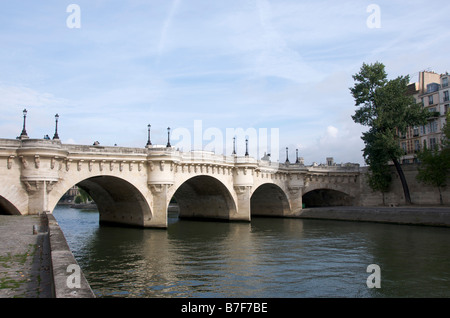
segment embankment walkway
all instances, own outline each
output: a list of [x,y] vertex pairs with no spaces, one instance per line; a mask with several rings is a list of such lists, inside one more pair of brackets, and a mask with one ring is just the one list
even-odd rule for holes
[[[76,271],[67,271],[70,264],[78,265],[68,246],[65,238],[53,215],[42,215],[0,215],[0,298],[90,298],[95,297],[81,270],[77,277],[70,275],[78,275]],[[67,284],[69,278],[73,284]]]

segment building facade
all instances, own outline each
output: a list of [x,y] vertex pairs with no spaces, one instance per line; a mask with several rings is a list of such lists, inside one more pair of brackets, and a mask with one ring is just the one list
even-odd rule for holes
[[408,88],[409,92],[414,98],[417,103],[421,103],[423,107],[427,109],[431,115],[428,119],[426,124],[422,126],[409,127],[404,134],[399,133],[400,144],[405,154],[402,158],[402,163],[414,163],[417,161],[416,154],[426,147],[430,149],[435,149],[441,142],[443,138],[443,128],[446,123],[446,117],[449,110],[450,101],[449,94],[450,89],[449,84],[450,75],[447,73],[443,74],[427,71],[420,71],[418,82],[411,83]]

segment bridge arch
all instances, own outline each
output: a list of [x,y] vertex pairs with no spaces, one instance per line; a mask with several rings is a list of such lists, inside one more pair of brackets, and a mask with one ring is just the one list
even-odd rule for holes
[[172,196],[176,201],[178,205],[180,218],[191,218],[220,219],[229,220],[230,216],[237,213],[237,207],[232,194],[222,181],[214,177],[206,175],[200,175],[189,178],[180,184],[174,191]]
[[288,198],[286,194],[281,187],[275,184],[271,183],[266,183],[257,187],[253,192],[251,196],[250,203],[250,207],[251,215],[270,216],[281,216],[286,215],[290,213],[290,206]]
[[313,207],[338,206],[349,206],[353,205],[354,201],[354,197],[347,193],[342,191],[330,188],[314,188],[316,189],[311,189],[303,194],[302,199],[303,204],[306,208]]
[[60,186],[57,190],[52,198],[50,205],[54,208],[61,197],[66,192],[74,185],[76,185],[84,190],[90,195],[97,205],[99,213],[99,221],[102,223],[111,223],[124,224],[136,226],[145,226],[146,222],[152,218],[151,210],[147,200],[143,192],[138,189],[134,184],[122,178],[108,175],[99,175],[95,176],[91,176],[81,180],[73,181]]
[[8,200],[2,196],[0,196],[0,215],[19,215],[21,214],[17,207],[12,203]]

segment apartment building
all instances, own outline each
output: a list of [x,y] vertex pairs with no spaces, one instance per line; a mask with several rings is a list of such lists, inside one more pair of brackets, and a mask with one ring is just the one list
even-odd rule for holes
[[425,125],[408,128],[405,134],[399,134],[400,145],[406,154],[402,157],[402,163],[413,163],[417,161],[416,154],[425,147],[433,149],[439,145],[443,137],[443,128],[446,122],[446,115],[449,110],[450,103],[449,94],[450,89],[449,82],[450,75],[448,73],[442,74],[438,74],[434,72],[427,71],[419,72],[418,82],[412,83],[408,86],[408,93],[414,97],[417,103],[421,103],[430,113],[430,117]]

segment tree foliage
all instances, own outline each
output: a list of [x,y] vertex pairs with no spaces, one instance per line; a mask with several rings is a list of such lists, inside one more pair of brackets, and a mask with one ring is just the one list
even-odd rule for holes
[[441,152],[437,149],[432,150],[430,149],[425,149],[419,153],[418,157],[421,163],[418,169],[417,179],[423,183],[429,184],[438,188],[439,193],[440,197],[440,203],[443,204],[442,193],[442,189],[446,187],[446,183],[448,174],[450,168],[448,164],[444,159],[443,152]]
[[373,190],[383,192],[383,202],[384,200],[384,193],[389,191],[390,186],[392,179],[388,162],[390,158],[384,150],[387,138],[381,133],[376,133],[372,130],[370,130],[363,134],[362,138],[367,146],[364,149],[364,157],[366,162],[369,166],[370,172],[368,181],[370,186]]
[[442,191],[447,185],[447,180],[450,174],[450,127],[449,123],[450,117],[450,112],[447,116],[447,122],[443,129],[444,136],[440,146],[433,149],[424,148],[418,155],[418,158],[420,162],[417,178],[420,182],[434,186],[438,188],[440,199],[440,203],[443,204]]
[[416,103],[413,97],[407,94],[409,81],[409,76],[401,76],[388,81],[385,66],[381,63],[377,62],[371,65],[363,63],[359,73],[353,76],[355,84],[350,90],[355,100],[355,104],[358,108],[352,118],[357,123],[369,127],[368,131],[363,134],[362,138],[365,144],[363,154],[371,172],[369,176],[369,183],[374,190],[387,191],[391,180],[383,170],[388,170],[389,161],[394,163],[403,187],[406,203],[411,203],[409,191],[399,160],[404,153],[400,146],[398,139],[398,132],[405,133],[407,127],[424,124],[429,114],[425,111],[421,105]]
[[88,193],[83,189],[78,187],[78,191],[79,193],[75,199],[75,203],[87,203],[88,201],[92,201],[92,199]]

